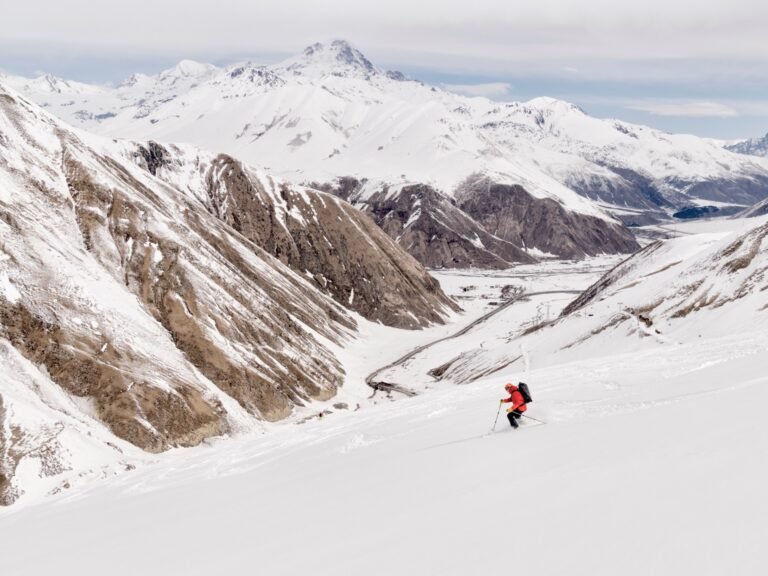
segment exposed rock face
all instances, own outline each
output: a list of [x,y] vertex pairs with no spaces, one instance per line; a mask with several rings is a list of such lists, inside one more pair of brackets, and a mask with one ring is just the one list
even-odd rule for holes
[[481,225],[455,205],[453,200],[428,185],[418,184],[405,186],[394,191],[387,187],[364,196],[360,194],[363,183],[353,178],[342,178],[333,186],[327,184],[314,186],[330,191],[347,200],[373,218],[380,227],[404,249],[424,265],[433,268],[507,268],[516,263],[529,263],[537,261],[514,244],[489,234]]
[[151,141],[145,146],[139,146],[139,154],[143,159],[148,171],[153,175],[157,174],[158,169],[168,164],[167,155],[167,151],[158,143]]
[[533,249],[562,258],[577,258],[604,253],[631,253],[639,248],[631,232],[619,223],[570,211],[553,200],[535,198],[519,186],[496,184],[481,176],[468,179],[457,192],[455,201],[428,185],[419,184],[390,189],[385,186],[374,192],[366,182],[347,177],[332,184],[312,184],[317,187],[334,193],[370,215],[383,230],[424,265],[435,268],[463,268],[467,267],[506,268],[514,264],[535,262],[536,258],[525,250]]
[[[357,328],[354,319],[331,296],[375,320],[412,328],[441,320],[450,303],[434,280],[369,219],[340,200],[318,192],[283,187],[224,156],[185,164],[167,148],[153,143],[137,152],[136,144],[99,139],[71,131],[34,106],[0,87],[0,385],[0,497],[6,504],[24,490],[13,480],[17,462],[38,461],[41,478],[70,470],[80,443],[91,443],[95,452],[117,466],[120,442],[154,452],[253,427],[258,420],[278,420],[309,400],[331,398],[343,381],[343,368],[327,344],[341,344]],[[165,182],[151,173],[171,175]]]
[[[443,322],[447,311],[457,306],[442,293],[437,281],[428,274],[419,263],[401,249],[367,216],[334,196],[300,186],[289,186],[226,155],[207,157],[196,151],[193,155],[178,147],[170,146],[159,154],[167,162],[156,174],[170,182],[183,180],[188,187],[195,189],[209,211],[248,239],[304,277],[343,306],[358,312],[368,319],[403,328],[419,328],[435,322]],[[142,153],[140,164],[149,169]]]
[[493,235],[528,249],[534,249],[563,258],[576,259],[603,253],[612,254],[630,253],[640,248],[631,232],[619,224],[598,218],[569,211],[552,199],[539,199],[532,196],[523,187],[491,183],[485,179],[469,180],[456,195],[459,207],[480,223]]
[[[311,291],[301,286],[302,297],[324,311],[319,317],[284,293],[279,280],[296,285],[298,280],[286,277],[267,280],[244,259],[240,251],[249,249],[262,260],[266,255],[254,246],[244,246],[203,210],[187,210],[182,229],[191,234],[193,245],[186,250],[176,241],[153,233],[144,218],[149,211],[159,212],[165,208],[149,189],[122,167],[114,166],[119,178],[133,190],[144,192],[155,205],[146,207],[127,196],[97,184],[82,165],[67,159],[64,163],[81,233],[88,248],[105,266],[120,265],[122,280],[140,299],[155,319],[169,331],[175,344],[198,369],[248,411],[272,420],[286,416],[291,405],[303,397],[326,397],[333,394],[339,382],[340,365],[326,353],[326,362],[310,363],[292,361],[293,352],[282,352],[282,342],[307,338],[299,324],[317,327],[319,322],[339,322],[351,329],[353,324]],[[204,318],[230,341],[241,342],[260,359],[256,363],[234,361],[216,336],[201,326],[198,318]],[[210,273],[207,262],[210,257],[221,260],[232,269],[222,276]],[[262,291],[274,309],[263,310],[243,286]],[[320,328],[320,332],[333,339],[335,331]],[[273,350],[268,356],[257,352],[262,346]],[[114,245],[122,256],[118,262],[114,262]],[[201,283],[210,285],[210,291],[199,289]],[[109,214],[107,223],[100,218],[100,214]],[[227,307],[217,305],[216,300],[227,302]],[[166,214],[171,219],[174,213],[169,209]],[[202,273],[205,278],[192,278]]]
[[208,213],[203,205],[104,151],[95,149],[22,102],[8,97],[0,101],[4,151],[0,158],[3,181],[14,193],[2,196],[2,274],[14,291],[0,296],[0,335],[34,365],[43,366],[47,377],[69,393],[89,400],[98,418],[117,436],[151,451],[199,443],[202,439],[228,432],[251,415],[271,421],[286,416],[294,406],[310,398],[329,398],[343,379],[341,365],[313,334],[336,341],[355,326],[341,309],[271,257]]
[[436,268],[462,268],[466,267],[505,268],[514,263],[530,263],[536,261],[514,244],[495,237],[455,205],[452,200],[427,185],[404,186],[395,196],[384,190],[368,198],[364,203],[385,231],[397,240],[425,265]]
[[99,418],[108,425],[114,434],[150,451],[159,451],[175,445],[184,446],[195,445],[205,438],[226,433],[229,429],[222,406],[219,402],[203,399],[202,392],[181,380],[173,383],[174,394],[159,388],[146,381],[134,381],[125,368],[137,360],[129,348],[117,349],[113,346],[101,352],[102,343],[96,339],[89,338],[88,332],[74,333],[33,314],[22,303],[12,306],[0,301],[0,336],[7,340],[26,358],[35,364],[44,366],[50,378],[75,396],[92,398]]
[[403,328],[415,328],[444,320],[443,311],[456,306],[442,292],[437,281],[401,249],[366,216],[345,202],[316,191],[260,180],[257,174],[229,156],[221,155],[214,160],[207,174],[207,188],[213,212],[249,239],[275,256],[299,273],[311,276],[320,290],[329,294],[338,302],[371,320]]
[[[0,389],[2,393],[0,415],[0,505],[12,504],[17,498],[30,493],[40,496],[65,490],[74,482],[90,475],[102,478],[132,469],[143,460],[149,461],[153,459],[137,447],[116,437],[98,418],[97,410],[92,400],[71,394],[52,381],[45,368],[34,364],[27,359],[6,339],[0,337]],[[24,470],[24,484],[15,476],[22,465]]]

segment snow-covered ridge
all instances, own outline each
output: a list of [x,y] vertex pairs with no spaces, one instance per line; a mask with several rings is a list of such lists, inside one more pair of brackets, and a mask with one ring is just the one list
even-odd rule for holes
[[381,73],[381,70],[377,68],[358,50],[342,40],[335,40],[328,44],[316,43],[308,47],[299,55],[281,63],[280,68],[292,73],[310,76],[314,75],[321,76],[331,73],[341,74],[345,72],[366,75]]
[[327,44],[314,44],[295,57],[274,65],[240,64],[221,69],[188,62],[154,76],[140,76],[116,88],[94,87],[95,93],[85,98],[69,92],[52,95],[45,85],[22,79],[11,79],[20,90],[70,122],[109,135],[173,142],[190,142],[264,166],[294,181],[330,182],[343,175],[395,184],[426,183],[449,195],[471,174],[484,173],[500,184],[520,185],[538,198],[553,198],[571,211],[605,218],[605,212],[583,196],[635,223],[643,220],[644,214],[665,215],[703,199],[747,207],[768,195],[768,160],[735,154],[713,141],[692,136],[670,134],[616,120],[593,118],[572,104],[544,96],[525,102],[496,102],[483,98],[468,98],[382,70],[350,44],[340,40]]

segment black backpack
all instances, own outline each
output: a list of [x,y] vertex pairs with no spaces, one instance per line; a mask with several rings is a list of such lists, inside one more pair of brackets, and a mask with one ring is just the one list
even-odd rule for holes
[[526,404],[533,402],[527,383],[520,382],[518,385],[518,389],[522,396]]

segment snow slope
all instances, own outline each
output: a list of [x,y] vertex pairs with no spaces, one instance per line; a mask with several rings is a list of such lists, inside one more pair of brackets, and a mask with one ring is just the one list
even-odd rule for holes
[[[159,461],[105,481],[81,483],[50,501],[23,505],[0,511],[3,568],[15,575],[49,573],[102,574],[106,566],[116,575],[183,571],[189,574],[263,572],[269,574],[476,574],[514,571],[531,574],[645,575],[650,574],[758,575],[768,561],[764,540],[768,504],[763,495],[768,473],[762,453],[768,425],[763,413],[768,397],[768,339],[765,232],[768,219],[681,224],[679,238],[652,245],[593,282],[598,268],[611,262],[541,265],[480,277],[478,272],[442,273],[446,291],[463,294],[472,313],[493,307],[483,293],[497,301],[505,285],[520,285],[531,293],[557,291],[552,301],[520,301],[451,343],[452,350],[427,349],[433,360],[477,349],[462,361],[463,371],[480,377],[457,387],[459,371],[432,384],[432,390],[411,398],[381,397],[377,405],[328,413],[325,418],[273,424],[268,435],[249,435],[206,446],[166,453]],[[535,397],[526,414],[547,424],[526,420],[519,430],[511,431],[502,416],[489,436],[505,381],[528,381]],[[424,381],[419,356],[396,372],[413,382]],[[366,359],[351,350],[345,361],[361,367],[391,360],[370,355]],[[498,372],[484,372],[504,353],[520,356],[520,360]],[[639,322],[640,306],[661,296],[664,302],[647,311],[652,325]],[[589,286],[593,286],[566,308],[563,291]],[[345,386],[351,400],[363,390],[359,380]],[[525,335],[526,317],[546,325]],[[549,320],[534,309],[548,302],[552,307]],[[682,316],[674,313],[697,303]],[[378,333],[382,343],[393,334]]]
[[672,135],[642,126],[590,117],[576,106],[550,98],[504,103],[457,95],[379,68],[344,41],[309,46],[302,54],[275,65],[240,64],[221,69],[187,62],[153,77],[139,76],[115,88],[86,87],[46,77],[35,80],[8,78],[17,88],[64,119],[105,134],[162,141],[187,142],[229,153],[296,181],[330,182],[341,175],[369,179],[369,190],[424,182],[451,195],[465,179],[480,172],[500,184],[520,185],[537,198],[553,198],[574,212],[605,218],[604,212],[581,196],[587,197],[632,221],[646,212],[659,216],[692,203],[697,197],[746,207],[768,195],[768,164],[763,159],[734,154],[713,141],[686,135]]
[[[242,438],[217,447],[169,454],[165,461],[70,495],[56,504],[0,511],[0,541],[4,542],[3,567],[11,574],[70,573],[101,574],[106,566],[116,575],[183,571],[188,574],[245,573],[257,568],[266,574],[477,574],[515,571],[530,574],[646,575],[651,574],[751,575],[760,573],[768,560],[763,540],[768,505],[763,495],[768,469],[760,453],[768,428],[762,409],[768,399],[768,334],[764,329],[659,348],[641,348],[634,337],[614,336],[611,351],[549,366],[545,356],[533,354],[528,369],[490,376],[469,386],[454,387],[383,406],[280,428],[264,438]],[[495,434],[488,436],[504,382],[521,376],[532,385],[535,401],[527,414],[548,421],[543,427],[526,422],[521,429],[511,432],[501,418]]]

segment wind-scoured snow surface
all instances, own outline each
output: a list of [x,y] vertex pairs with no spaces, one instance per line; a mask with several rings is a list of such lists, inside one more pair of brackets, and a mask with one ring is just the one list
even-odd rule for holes
[[659,212],[688,204],[700,197],[736,205],[750,205],[768,195],[768,164],[764,159],[731,153],[717,142],[686,135],[674,135],[620,121],[592,118],[573,104],[550,98],[505,103],[461,96],[379,68],[343,40],[310,46],[301,54],[276,65],[262,66],[248,62],[220,69],[187,61],[156,76],[137,75],[115,88],[84,85],[46,76],[35,79],[7,78],[10,83],[50,111],[75,124],[103,134],[171,142],[190,142],[214,150],[226,152],[300,182],[329,182],[342,175],[369,179],[369,189],[425,182],[451,195],[466,178],[481,173],[501,184],[519,184],[537,198],[554,198],[572,211],[606,218],[605,213],[576,192],[616,211],[641,208]]
[[[505,350],[521,357],[518,363],[459,387],[432,381],[437,389],[409,398],[295,424],[277,424],[270,435],[168,454],[161,463],[62,495],[55,505],[21,507],[0,512],[0,541],[4,543],[3,567],[17,575],[53,572],[134,574],[152,572],[301,574],[483,574],[487,573],[625,575],[670,574],[759,574],[768,561],[764,540],[768,502],[763,496],[768,474],[763,445],[768,429],[763,409],[768,401],[768,303],[765,219],[679,227],[680,238],[652,246],[599,279],[586,268],[525,267],[484,279],[450,273],[442,279],[447,292],[468,294],[489,288],[494,302],[505,284],[515,285],[531,293],[560,291],[545,311],[541,302],[519,300],[453,342],[453,350],[426,350],[437,362],[469,349],[468,341],[478,342],[474,375],[487,368],[491,359]],[[526,421],[518,431],[509,430],[502,412],[494,434],[490,434],[505,381],[527,381],[535,398],[527,414],[548,424]],[[409,382],[423,381],[422,361],[413,361],[399,370]],[[659,298],[665,301],[642,314],[653,322],[637,329],[640,304]],[[468,310],[495,309],[488,300],[466,297]],[[569,307],[562,291],[591,287]],[[545,326],[524,336],[517,329],[543,322]]]

